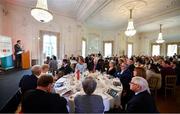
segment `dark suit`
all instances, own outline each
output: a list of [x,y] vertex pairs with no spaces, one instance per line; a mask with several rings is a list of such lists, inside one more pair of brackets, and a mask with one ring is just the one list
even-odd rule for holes
[[37,89],[33,90],[30,90],[25,93],[22,99],[22,112],[25,113],[57,113],[59,112],[64,113],[68,113],[67,106],[66,108],[67,103],[66,99],[62,97],[61,97],[57,94],[50,93]]
[[62,71],[64,74],[65,75],[69,74],[73,72],[73,69],[67,64],[66,66],[62,66],[58,71]]
[[126,69],[125,71],[121,73],[120,71],[116,73],[116,78],[117,76],[120,80],[123,86],[123,90],[121,99],[121,103],[124,110],[125,108],[125,106],[127,102],[131,99],[134,93],[130,90],[130,85],[129,84],[132,78],[132,75],[129,69]]
[[155,104],[154,100],[151,96],[147,91],[143,91],[145,92],[138,93],[137,95],[133,96],[133,98],[128,102],[126,112],[131,113],[157,113],[158,111]]
[[74,100],[75,104],[75,112],[78,113],[103,113],[104,111],[104,106],[102,97],[98,95],[79,95],[77,96],[76,96]]
[[15,66],[16,68],[20,68],[21,66],[21,54],[17,54],[21,51],[22,51],[22,48],[17,44],[15,44],[14,47],[15,53],[14,51],[15,57]]
[[33,74],[31,75],[24,75],[21,79],[19,83],[19,87],[21,88],[22,93],[23,93],[28,90],[33,89],[35,89],[37,86],[37,82],[38,78]]
[[116,73],[115,75],[116,71],[116,68],[114,68],[112,69],[107,71],[107,74],[111,75],[115,77]]
[[132,74],[129,69],[126,69],[125,71],[121,73],[120,71],[116,72],[116,78],[117,76],[120,80],[123,86],[123,89],[130,89],[130,85],[129,84],[132,78]]
[[96,70],[103,72],[105,71],[104,62],[104,60],[103,59],[99,59],[96,65]]
[[130,64],[128,67],[128,68],[132,74],[133,76],[133,73],[135,66],[134,64]]

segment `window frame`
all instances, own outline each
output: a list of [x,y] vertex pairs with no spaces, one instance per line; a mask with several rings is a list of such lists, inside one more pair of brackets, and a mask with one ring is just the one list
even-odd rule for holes
[[39,43],[39,56],[40,64],[44,63],[43,62],[43,59],[45,59],[43,53],[43,35],[47,34],[48,35],[53,35],[57,37],[57,60],[59,56],[60,58],[60,47],[61,49],[60,42],[60,33],[58,32],[48,31],[44,30],[40,30],[39,33],[39,38],[40,36]]
[[134,48],[134,47],[132,42],[127,42],[127,53],[126,51],[127,55],[128,58],[128,45],[131,44],[132,46],[132,57],[133,55],[134,50],[133,52]]
[[152,54],[153,50],[153,45],[160,45],[160,55],[159,56],[163,55],[162,54],[162,44],[155,43],[151,43],[151,56],[153,56],[153,52]]
[[112,41],[103,41],[103,54],[105,57],[105,43],[111,43],[112,44],[112,48],[111,53],[112,51],[112,57],[114,53],[113,51],[114,49],[114,42]]
[[[85,38],[83,38],[81,42],[81,48],[84,40],[85,42],[85,56],[84,59],[86,57],[87,47],[87,42]],[[82,53],[82,49],[81,52],[82,57],[83,56]]]
[[167,55],[168,53],[168,45],[172,45],[175,44],[177,45],[177,53],[175,54],[179,55],[180,53],[180,48],[179,50],[180,46],[180,42],[168,42],[170,43],[166,43],[166,56],[169,56]]

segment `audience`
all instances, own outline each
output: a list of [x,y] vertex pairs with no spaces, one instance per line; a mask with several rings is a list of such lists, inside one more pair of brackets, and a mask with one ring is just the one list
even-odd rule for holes
[[20,88],[22,93],[23,93],[28,90],[33,89],[35,89],[37,86],[37,82],[39,75],[40,77],[41,71],[41,66],[39,65],[35,65],[31,68],[32,74],[30,75],[24,75],[21,80],[20,79],[19,86]]
[[58,71],[64,72],[62,73],[65,75],[72,73],[73,71],[69,64],[68,65],[68,60],[67,59],[63,59],[62,65],[60,69]]
[[109,64],[109,69],[107,70],[107,74],[111,75],[115,77],[116,70],[115,66],[115,62],[114,61],[110,61]]
[[131,72],[132,74],[135,68],[135,66],[133,60],[129,59],[127,60],[128,68]]
[[93,92],[95,91],[97,84],[97,82],[92,78],[94,77],[86,77],[84,81],[82,83],[83,89],[86,94],[84,95],[80,95],[76,96],[74,100],[75,104],[75,112],[78,113],[103,113],[104,111],[104,106],[102,97],[98,95],[94,95]]
[[38,79],[37,84],[37,88],[32,90],[27,91],[24,95],[22,99],[22,112],[25,113],[61,113],[68,113],[68,111],[66,107],[67,103],[66,99],[62,97],[61,98],[58,94],[52,93],[51,93],[53,85],[53,78],[47,74],[44,74]]
[[41,67],[41,74],[47,74],[49,70],[49,65],[47,64],[43,64]]
[[140,77],[133,77],[130,83],[130,89],[135,92],[135,94],[132,98],[127,104],[127,107],[126,112],[131,113],[158,113],[155,103],[153,98],[151,97],[150,92],[147,81],[144,78]]
[[[86,64],[82,55],[77,57],[78,62],[75,68],[75,72],[80,72],[81,74],[87,70],[88,68],[89,72],[93,72],[96,70],[102,72],[106,71],[106,73],[115,77],[119,78],[123,86],[123,90],[121,96],[121,103],[123,110],[129,113],[141,113],[139,112],[147,113],[151,113],[158,112],[155,105],[154,101],[150,93],[147,81],[153,77],[157,77],[158,79],[157,89],[163,88],[165,80],[165,76],[169,74],[176,74],[177,78],[177,85],[180,85],[180,77],[179,72],[180,66],[177,61],[177,57],[168,57],[164,58],[160,56],[155,56],[151,57],[147,56],[132,56],[130,60],[126,56],[122,56],[118,57],[116,56],[104,58],[99,54],[91,54],[86,57]],[[47,60],[43,66],[36,65],[32,67],[32,75],[25,75],[20,81],[19,86],[24,96],[23,95],[22,109],[23,113],[40,112],[44,113],[47,112],[61,112],[68,113],[66,106],[68,102],[62,97],[60,97],[56,94],[51,93],[52,88],[51,88],[53,81],[51,81],[52,77],[46,73],[50,70],[54,75],[56,70],[57,71],[56,80],[57,80],[63,76],[71,73],[74,71],[71,67],[70,61],[67,59],[63,59],[62,66],[57,70],[57,63],[56,56],[53,57],[51,61],[47,56]],[[97,83],[92,77],[86,77],[82,83],[83,89],[86,95],[77,95],[74,100],[76,113],[104,113],[104,106],[102,97],[98,95],[94,95],[93,93],[96,89]],[[75,58],[72,54],[71,60],[75,60]],[[67,55],[64,57],[67,58]]]
[[144,68],[142,67],[135,67],[133,73],[134,76],[138,76],[142,77],[146,79],[146,72]]
[[55,74],[55,70],[56,72],[58,68],[58,64],[56,56],[53,55],[52,60],[50,60],[49,64],[50,70],[53,74],[54,76]]
[[79,69],[80,73],[81,73],[85,72],[87,67],[87,65],[84,61],[84,59],[81,55],[78,60],[78,63],[76,64],[75,71],[76,73]]
[[130,88],[129,84],[132,78],[132,75],[129,69],[128,70],[128,65],[126,63],[122,63],[120,67],[121,69],[120,73],[119,70],[116,74],[116,78],[117,76],[120,80],[123,86],[123,90],[121,99],[121,103],[124,110],[125,108],[126,103],[129,101],[129,100],[133,94],[131,90],[130,92]]
[[154,77],[158,79],[157,87],[155,88],[160,89],[161,88],[161,84],[162,78],[161,80],[161,75],[162,74],[158,73],[155,72],[157,68],[156,67],[154,64],[150,64],[149,67],[150,68],[146,70],[146,78],[147,82],[150,78]]
[[48,56],[47,55],[45,62],[44,60],[44,64],[49,64],[51,58]]
[[104,72],[105,71],[105,67],[104,64],[105,64],[103,59],[102,56],[100,56],[97,62],[96,66],[96,70],[101,71],[99,72]]

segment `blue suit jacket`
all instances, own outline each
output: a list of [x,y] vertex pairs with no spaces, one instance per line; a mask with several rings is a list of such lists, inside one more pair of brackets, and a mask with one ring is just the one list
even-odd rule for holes
[[129,84],[132,78],[132,74],[129,69],[127,69],[122,73],[122,75],[120,71],[116,72],[116,78],[117,76],[120,80],[123,86],[124,91],[125,90],[129,90],[130,89],[130,85]]

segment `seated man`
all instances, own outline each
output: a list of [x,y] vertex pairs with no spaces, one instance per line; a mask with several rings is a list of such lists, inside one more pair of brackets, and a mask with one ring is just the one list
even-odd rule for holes
[[95,90],[97,85],[97,82],[92,78],[94,77],[86,77],[84,81],[82,83],[83,89],[86,94],[87,95],[80,95],[76,96],[74,100],[75,104],[75,112],[78,113],[103,113],[104,111],[104,107],[103,100],[101,96],[92,94]]
[[42,69],[41,74],[48,74],[49,69],[49,65],[47,64],[43,64],[41,67],[41,71]]
[[37,86],[37,82],[39,75],[40,77],[41,71],[41,66],[39,65],[35,65],[31,68],[32,74],[30,75],[24,75],[20,81],[19,86],[21,88],[21,92],[23,93],[28,90],[31,89],[35,89]]
[[158,112],[153,98],[151,97],[150,92],[147,81],[144,78],[140,77],[133,77],[130,83],[130,89],[135,92],[135,96],[133,96],[131,100],[128,102],[126,112],[131,113],[156,113]]
[[68,65],[68,60],[67,59],[63,59],[62,67],[57,71],[60,71],[64,73],[64,75],[66,75],[73,72],[73,71],[69,64]]
[[53,77],[50,75],[46,74],[42,74],[40,78],[38,80],[37,84],[37,88],[32,90],[27,91],[24,95],[22,99],[22,112],[25,113],[56,113],[60,112],[62,113],[66,113],[68,112],[66,107],[67,103],[66,99],[62,97],[61,98],[58,94],[52,93],[51,93],[53,85]]

